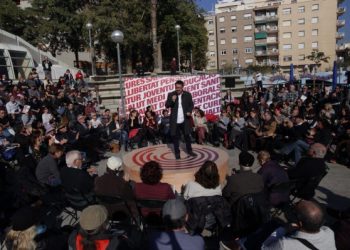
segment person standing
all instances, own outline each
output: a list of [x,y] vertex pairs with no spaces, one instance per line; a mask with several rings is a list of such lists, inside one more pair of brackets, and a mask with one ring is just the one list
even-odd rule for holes
[[170,64],[171,74],[172,75],[176,75],[177,66],[177,62],[175,57],[174,57],[171,62]]
[[262,90],[263,87],[262,82],[262,74],[259,72],[257,72],[255,76],[256,83],[258,88],[258,90]]
[[44,60],[42,62],[42,66],[45,74],[45,78],[49,79],[47,80],[52,80],[51,70],[52,64],[50,60],[49,61],[47,57],[44,57]]
[[186,145],[186,148],[188,155],[193,157],[197,155],[193,153],[192,149],[190,136],[191,130],[191,116],[194,105],[193,103],[192,96],[189,92],[183,90],[184,86],[184,82],[180,80],[175,82],[175,91],[169,93],[165,104],[166,108],[171,108],[170,123],[170,133],[173,140],[174,150],[176,159],[180,159],[179,139],[182,133],[183,133]]

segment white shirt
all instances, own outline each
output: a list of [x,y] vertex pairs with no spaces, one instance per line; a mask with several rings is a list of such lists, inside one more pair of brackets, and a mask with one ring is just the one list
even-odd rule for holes
[[19,105],[16,101],[12,102],[13,101],[9,101],[6,105],[7,113],[9,114],[13,114],[20,111]]
[[256,76],[256,80],[258,81],[262,81],[262,77],[261,73],[258,73]]
[[42,121],[44,125],[47,124],[49,124],[50,120],[53,118],[51,114],[49,113],[43,113],[42,116]]
[[96,119],[96,120],[91,119],[90,122],[93,128],[98,128],[101,124],[102,126],[102,121],[101,123],[100,119]]
[[184,122],[184,113],[182,105],[182,94],[178,95],[178,105],[177,120],[177,124],[180,124]]
[[198,183],[194,181],[190,181],[186,184],[184,192],[184,198],[187,200],[191,198],[199,197],[204,196],[209,196],[222,195],[221,187],[219,184],[216,188],[212,189],[209,189],[205,188]]

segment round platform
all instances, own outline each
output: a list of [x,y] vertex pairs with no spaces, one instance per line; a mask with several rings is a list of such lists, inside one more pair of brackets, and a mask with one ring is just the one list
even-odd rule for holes
[[220,183],[223,183],[227,174],[229,157],[227,153],[220,149],[208,146],[192,144],[193,152],[198,156],[194,157],[189,157],[181,148],[181,159],[176,160],[174,154],[172,144],[162,144],[160,145],[151,146],[134,150],[123,157],[124,167],[125,172],[129,174],[131,180],[138,182],[141,182],[140,176],[140,168],[147,162],[153,160],[159,162],[163,169],[163,175],[162,182],[166,182],[174,186],[174,188],[179,192],[182,185],[187,183],[190,180],[194,180],[194,174],[205,161],[210,160],[215,162],[218,166],[220,177]]

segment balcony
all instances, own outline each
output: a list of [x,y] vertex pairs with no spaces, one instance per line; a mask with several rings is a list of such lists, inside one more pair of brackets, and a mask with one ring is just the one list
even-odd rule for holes
[[337,32],[336,35],[336,39],[339,40],[344,38],[345,34],[344,32]]
[[344,14],[346,12],[346,8],[344,7],[339,7],[337,11],[337,14],[340,15]]
[[256,51],[255,54],[256,57],[273,56],[277,56],[279,55],[279,51],[276,49],[272,50],[264,50]]
[[336,47],[336,51],[339,52],[345,51],[346,47],[345,45],[337,45]]
[[346,21],[344,20],[337,20],[337,27],[343,27],[345,25]]
[[264,15],[260,16],[255,16],[255,23],[261,23],[276,22],[278,21],[278,16],[267,16]]
[[278,27],[276,26],[272,26],[274,27],[267,27],[255,28],[255,33],[265,32],[268,33],[277,33],[278,31]]

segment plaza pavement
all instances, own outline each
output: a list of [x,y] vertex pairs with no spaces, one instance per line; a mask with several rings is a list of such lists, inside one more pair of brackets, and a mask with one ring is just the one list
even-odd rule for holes
[[[321,182],[317,190],[315,197],[316,200],[325,205],[327,205],[337,209],[344,209],[350,206],[350,169],[343,165],[327,163],[329,167],[329,171],[328,173]],[[228,150],[221,146],[220,148],[227,152],[229,155],[229,169],[228,173],[231,173],[232,168],[239,169],[238,160],[238,156],[240,151],[238,149]],[[105,172],[107,159],[101,161],[97,164],[98,168],[98,174],[101,175]],[[116,154],[109,152],[106,153],[106,157],[114,156],[118,156],[122,158],[126,153],[130,153],[123,150]],[[253,171],[258,172],[259,166],[256,160],[253,167]],[[250,152],[255,156],[256,156],[256,153]]]

